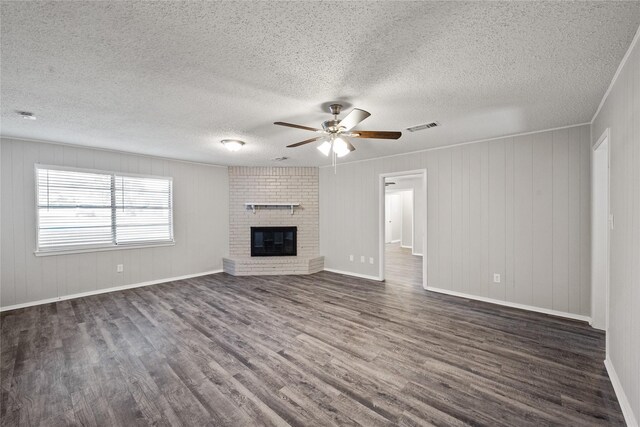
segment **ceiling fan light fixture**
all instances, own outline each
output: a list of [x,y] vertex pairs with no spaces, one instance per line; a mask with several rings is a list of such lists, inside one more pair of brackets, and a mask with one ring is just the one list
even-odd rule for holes
[[333,150],[336,154],[339,157],[343,157],[351,152],[345,140],[340,137],[336,137],[333,144]]
[[329,155],[331,151],[332,145],[329,141],[325,140],[322,144],[317,147],[317,148],[320,152],[326,156],[330,156]]
[[274,122],[275,125],[299,129],[313,132],[321,135],[294,143],[287,145],[287,148],[293,148],[319,141],[318,150],[327,157],[331,156],[335,172],[336,170],[337,158],[344,157],[356,149],[349,138],[370,139],[391,139],[395,140],[401,138],[402,132],[384,131],[378,131],[352,130],[372,114],[368,112],[354,107],[351,112],[341,119],[337,117],[341,113],[342,105],[336,103],[329,106],[330,113],[333,115],[333,119],[322,122],[322,129],[307,126],[284,122]]
[[234,152],[238,151],[242,148],[245,143],[243,141],[231,139],[226,139],[221,141],[221,142],[229,151]]

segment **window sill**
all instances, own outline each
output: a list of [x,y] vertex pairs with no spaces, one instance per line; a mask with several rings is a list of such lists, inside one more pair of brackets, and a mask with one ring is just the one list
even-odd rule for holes
[[141,244],[135,244],[116,246],[112,246],[88,248],[80,249],[82,248],[55,250],[56,249],[48,250],[35,250],[34,255],[38,257],[43,256],[47,256],[64,255],[84,253],[108,251],[120,250],[137,249],[160,247],[175,246],[175,241],[170,242]]

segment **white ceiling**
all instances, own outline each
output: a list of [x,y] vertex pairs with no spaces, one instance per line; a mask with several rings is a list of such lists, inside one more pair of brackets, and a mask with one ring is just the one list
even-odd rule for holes
[[[357,150],[344,159],[355,160],[590,121],[640,23],[640,2],[335,2],[2,2],[0,86],[2,99],[1,135],[69,143],[218,164],[249,165],[324,165],[330,162],[311,145],[291,150],[284,146],[315,135],[304,131],[273,126],[273,121],[287,121],[316,127],[329,116],[322,106],[338,99],[373,113],[359,128],[369,130],[397,130],[438,119],[443,127],[412,134],[406,131],[399,141],[355,140]],[[242,151],[228,154],[218,141],[224,138],[240,138],[248,142]],[[37,116],[36,122],[19,118],[15,110],[33,111]],[[280,163],[270,160],[281,155],[291,159]]]

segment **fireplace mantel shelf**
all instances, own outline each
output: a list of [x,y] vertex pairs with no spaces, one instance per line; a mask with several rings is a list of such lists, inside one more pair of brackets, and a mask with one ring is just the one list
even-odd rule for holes
[[256,207],[285,207],[290,208],[292,216],[294,213],[294,208],[300,206],[300,203],[284,202],[273,203],[261,202],[246,202],[245,205],[247,209],[251,209],[255,215],[256,211]]

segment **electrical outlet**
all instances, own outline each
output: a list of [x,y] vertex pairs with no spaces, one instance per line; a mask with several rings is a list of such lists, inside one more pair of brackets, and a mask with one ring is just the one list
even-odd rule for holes
[[354,260],[354,255],[352,254],[350,256],[349,254],[349,259],[352,263]]
[[501,275],[498,273],[494,273],[493,276],[493,282],[496,283],[501,283]]
[[374,264],[374,259],[373,257],[369,257],[369,262],[370,264]]
[[122,273],[123,271],[123,264],[118,264],[117,267],[116,271],[119,273]]
[[360,258],[361,263],[365,263],[365,257],[363,254]]

